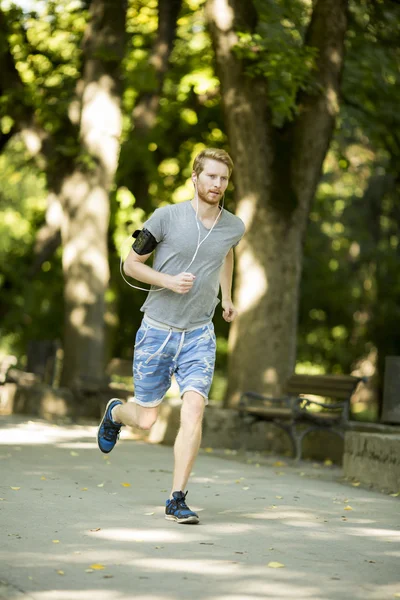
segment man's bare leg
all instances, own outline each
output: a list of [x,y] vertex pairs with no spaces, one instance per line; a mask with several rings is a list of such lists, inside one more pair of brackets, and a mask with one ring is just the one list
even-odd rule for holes
[[175,441],[174,450],[174,474],[170,499],[173,491],[184,491],[188,481],[193,465],[198,453],[201,441],[202,431],[202,422],[204,410],[204,398],[199,393],[192,391],[188,391],[183,396],[183,402],[181,410],[181,416],[180,427]]
[[112,410],[112,418],[114,422],[133,427],[137,427],[144,430],[149,430],[156,420],[158,415],[159,406],[146,408],[134,402],[128,402],[116,405]]

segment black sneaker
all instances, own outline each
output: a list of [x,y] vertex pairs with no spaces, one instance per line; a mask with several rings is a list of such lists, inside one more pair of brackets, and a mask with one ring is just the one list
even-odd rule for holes
[[122,425],[121,423],[115,423],[111,417],[111,412],[114,407],[119,404],[123,404],[120,400],[113,398],[107,404],[103,418],[98,429],[97,438],[98,446],[103,453],[109,453],[114,447],[118,439]]
[[182,491],[173,492],[173,499],[169,499],[166,501],[165,518],[168,520],[172,520],[184,524],[196,524],[200,521],[198,515],[194,512],[187,506],[185,501],[187,493],[183,493]]

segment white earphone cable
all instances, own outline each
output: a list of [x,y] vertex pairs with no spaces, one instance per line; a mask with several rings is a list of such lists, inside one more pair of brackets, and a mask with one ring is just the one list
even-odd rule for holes
[[[183,271],[186,272],[193,263],[198,253],[200,247],[208,237],[211,233],[218,221],[222,213],[224,206],[224,193],[222,200],[222,207],[219,206],[219,212],[211,228],[204,238],[200,241],[201,234],[198,216],[199,205],[197,187],[196,183],[194,181],[195,188],[196,210],[196,223],[198,231],[198,237],[197,246],[194,254],[189,264]],[[123,272],[123,264],[122,251],[120,257],[120,273],[124,281],[132,288],[137,289],[141,291],[152,292],[156,292],[165,290],[167,288],[161,288],[149,289],[136,286],[130,283],[126,278]],[[127,236],[129,237],[125,239],[130,239],[132,236]]]

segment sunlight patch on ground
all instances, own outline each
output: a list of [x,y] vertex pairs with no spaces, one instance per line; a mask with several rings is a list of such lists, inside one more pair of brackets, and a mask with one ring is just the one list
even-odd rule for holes
[[151,542],[180,543],[192,542],[206,539],[210,539],[199,532],[197,534],[195,530],[188,531],[186,528],[184,531],[161,529],[137,529],[115,528],[109,528],[93,533],[90,537],[112,540],[131,542]]
[[392,539],[389,541],[400,541],[400,531],[395,531],[387,529],[365,528],[354,528],[348,527],[350,528],[346,528],[346,534],[351,535],[362,537],[390,538]]
[[48,424],[30,421],[5,429],[1,430],[0,445],[12,445],[25,444],[29,445],[34,444],[52,444],[63,441],[87,438],[95,439],[97,430],[95,427],[85,426],[74,427]]

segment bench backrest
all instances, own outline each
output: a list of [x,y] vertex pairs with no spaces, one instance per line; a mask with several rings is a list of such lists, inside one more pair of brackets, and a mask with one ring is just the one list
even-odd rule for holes
[[342,400],[349,399],[362,378],[348,375],[308,375],[296,374],[291,376],[286,385],[285,392],[291,396],[295,396],[307,394]]

